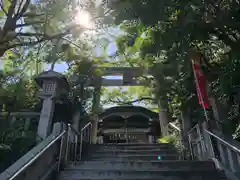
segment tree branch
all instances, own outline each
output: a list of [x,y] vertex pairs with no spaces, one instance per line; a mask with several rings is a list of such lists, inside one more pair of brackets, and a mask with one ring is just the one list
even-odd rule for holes
[[131,104],[137,102],[138,102],[146,100],[155,101],[153,98],[149,97],[144,97],[131,101],[125,102],[119,101],[109,100],[110,102],[120,104]]
[[19,13],[20,13],[22,5],[24,1],[25,0],[21,0],[19,4],[19,6],[16,13],[16,15],[17,17]]
[[12,19],[14,12],[17,2],[17,0],[12,0],[11,3],[10,7],[9,7],[7,15],[7,19]]
[[36,21],[34,22],[21,24],[17,24],[16,27],[17,28],[28,26],[32,26],[32,25],[44,23],[43,21]]
[[74,42],[68,39],[63,37],[62,39],[65,40],[71,44],[75,46],[80,49],[81,49],[83,48]]
[[16,16],[18,20],[20,18],[21,18],[24,13],[26,12],[31,1],[32,0],[26,0],[25,4],[23,6],[21,10],[22,3],[20,4],[19,11],[18,11]]
[[50,36],[46,34],[43,34],[45,35],[41,34],[42,35],[44,36],[40,39],[36,41],[32,41],[28,42],[17,43],[12,45],[7,46],[7,49],[9,49],[21,46],[31,46],[35,45],[39,43],[41,43],[45,41],[56,39],[61,38],[68,34],[69,32],[70,31],[65,31],[67,32],[57,34],[55,35]]
[[23,14],[22,17],[33,17],[44,16],[44,13],[40,14],[38,14],[30,12],[27,12]]
[[34,33],[26,32],[24,33],[20,32],[15,35],[20,36],[42,36],[43,37],[48,35],[41,33]]
[[4,13],[6,16],[7,14],[7,13],[3,6],[3,0],[1,0],[0,3],[0,7]]
[[3,28],[2,37],[6,36],[9,31],[15,31],[15,27],[17,19],[15,19],[14,13],[17,2],[17,0],[12,0],[6,16],[7,16],[7,18],[4,24]]

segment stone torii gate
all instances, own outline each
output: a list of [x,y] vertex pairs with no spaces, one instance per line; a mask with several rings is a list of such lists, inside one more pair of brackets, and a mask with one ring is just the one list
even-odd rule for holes
[[[142,81],[141,82],[138,78],[142,75],[151,75],[150,72],[151,71],[144,71],[142,68],[138,67],[103,67],[101,68],[97,68],[101,71],[102,75],[101,77],[95,77],[86,81],[84,86],[93,87],[97,86],[96,85],[96,81],[98,81],[98,84],[100,79],[101,83],[101,86],[109,87],[110,86],[142,86],[146,85],[146,82]],[[74,79],[73,82],[76,86],[77,85],[82,81],[81,77],[74,76],[73,79]],[[122,76],[122,79],[107,79],[103,77],[106,76]]]
[[[93,113],[98,113],[99,111],[100,99],[100,93],[101,87],[120,86],[146,86],[148,82],[139,79],[142,75],[151,76],[152,76],[152,67],[147,70],[139,67],[101,67],[103,68],[99,68],[102,73],[102,77],[99,77],[94,80],[95,79],[88,79],[88,80],[85,84],[85,86],[91,87],[95,87],[96,92],[95,93],[94,102],[92,110]],[[159,119],[161,127],[162,134],[165,136],[168,135],[168,122],[166,112],[166,110],[159,107]],[[93,122],[93,132],[92,136],[93,138],[97,136],[97,122]],[[103,77],[106,76],[120,76],[123,78],[119,79],[108,79]],[[78,84],[79,80],[79,79],[76,78],[75,84]],[[96,138],[92,141],[96,142]],[[157,104],[160,106],[160,103]]]
[[[139,77],[144,74],[148,74],[148,72],[144,72],[142,68],[134,67],[101,67],[103,68],[99,68],[102,73],[101,77],[88,78],[84,84],[84,87],[94,87],[95,91],[93,99],[93,103],[92,112],[94,114],[98,114],[100,105],[100,95],[101,87],[118,86],[143,86],[147,84],[142,81],[139,81],[138,78]],[[94,143],[96,143],[97,139],[97,128],[98,120],[97,116],[93,115],[92,117],[96,117],[92,119],[92,135],[91,135],[93,144]],[[81,77],[74,77],[75,82],[73,80],[74,85],[81,85],[82,80]],[[103,78],[107,76],[120,76],[123,78],[121,79],[111,79]],[[78,127],[78,123],[76,122],[72,122],[76,124],[75,126],[76,128]]]
[[[44,99],[43,104],[42,110],[39,123],[38,132],[38,136],[45,139],[49,133],[49,130],[51,126],[52,119],[52,115],[54,111],[54,107],[53,105],[58,98],[69,91],[69,85],[65,77],[60,74],[50,70],[42,73],[38,76],[35,79],[40,88],[40,98]],[[141,68],[137,67],[103,67],[99,69],[102,71],[102,77],[95,77],[91,79],[87,79],[85,83],[84,82],[84,87],[94,87],[95,91],[93,99],[93,103],[92,112],[94,114],[98,114],[100,105],[100,93],[101,87],[118,86],[143,86],[147,83],[143,81],[139,81],[139,77],[143,75],[151,75],[150,70],[146,71]],[[167,125],[168,123],[165,114],[166,111],[164,109],[160,109],[159,116],[160,124],[163,135],[167,135]],[[92,121],[92,143],[96,143],[97,137],[97,128],[98,120],[95,115],[94,115]],[[73,82],[75,86],[80,85],[82,81],[81,77],[75,77]],[[107,79],[103,76],[122,76],[122,79]],[[77,130],[79,122],[76,122],[78,118],[73,118],[73,124]]]

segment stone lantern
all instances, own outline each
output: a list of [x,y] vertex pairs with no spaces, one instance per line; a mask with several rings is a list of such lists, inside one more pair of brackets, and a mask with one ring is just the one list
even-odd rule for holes
[[58,73],[51,70],[40,73],[35,79],[35,80],[39,88],[39,97],[44,100],[43,101],[41,113],[39,122],[38,127],[38,134],[39,138],[44,139],[51,133],[52,129],[52,119],[54,111],[55,104],[58,99],[62,96],[68,94],[70,87],[68,82],[66,78],[62,75]]

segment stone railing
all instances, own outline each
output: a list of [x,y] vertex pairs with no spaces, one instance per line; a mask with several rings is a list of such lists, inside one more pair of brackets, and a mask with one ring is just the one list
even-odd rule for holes
[[239,179],[240,171],[239,169],[240,165],[240,143],[230,138],[223,136],[223,134],[213,130],[211,131],[207,129],[204,125],[201,126],[197,124],[197,125],[192,128],[188,133],[189,137],[189,141],[191,150],[191,155],[193,159],[206,160],[212,159],[215,163],[217,168],[224,170],[228,178],[233,180],[237,180]]
[[[11,112],[9,115],[10,120],[10,124],[14,124],[17,120],[24,118],[25,122],[26,120],[26,125],[30,123],[28,122],[31,122],[31,120],[39,120],[40,114],[39,112]],[[0,117],[6,116],[9,113],[7,112],[0,112]]]
[[[38,112],[11,112],[9,115],[9,122],[10,120],[9,124],[8,122],[9,126],[14,126],[17,122],[22,121],[24,123],[24,127],[22,132],[24,136],[24,134],[27,130],[28,131],[31,126],[31,124],[36,124],[36,128],[37,127],[40,116],[40,113]],[[3,117],[7,115],[7,112],[1,112],[0,115],[0,117]]]
[[8,168],[1,174],[0,175],[0,179],[3,180],[25,180],[29,179],[34,180],[41,179],[51,174],[47,172],[51,169],[57,169],[53,166],[55,166],[59,152],[60,136],[50,135],[49,137],[44,140],[26,154],[16,162]]
[[[92,124],[89,122],[78,132],[69,124],[68,129],[56,134],[52,134],[45,139],[16,162],[2,173],[0,177],[1,180],[40,180],[38,179],[44,180],[55,179],[60,169],[70,162],[73,162],[81,160],[84,154],[85,150],[84,150],[91,142],[91,132]],[[74,139],[70,138],[73,134]]]

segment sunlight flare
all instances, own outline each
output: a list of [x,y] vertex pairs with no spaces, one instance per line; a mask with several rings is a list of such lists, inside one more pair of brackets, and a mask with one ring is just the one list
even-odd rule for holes
[[75,17],[75,23],[85,28],[90,29],[94,27],[93,23],[91,19],[92,19],[90,13],[89,13],[86,11],[82,10],[78,10]]

